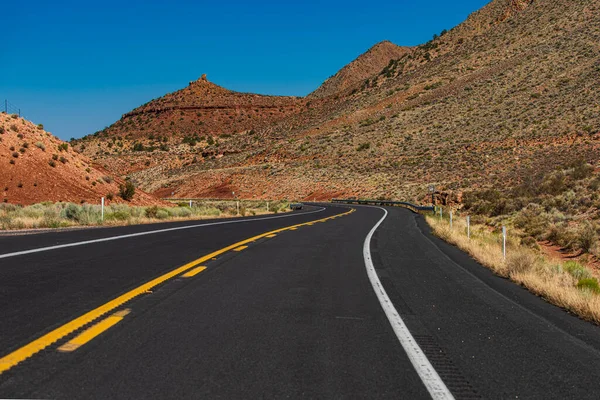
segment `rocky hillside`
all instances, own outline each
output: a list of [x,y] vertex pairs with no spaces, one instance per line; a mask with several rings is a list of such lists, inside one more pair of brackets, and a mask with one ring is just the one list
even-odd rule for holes
[[[600,4],[590,0],[494,0],[459,26],[414,49],[402,51],[366,79],[362,68],[346,68],[358,77],[343,78],[342,70],[308,98],[289,100],[300,104],[265,124],[247,125],[246,131],[232,135],[228,129],[192,144],[178,143],[167,151],[170,163],[159,163],[161,150],[106,152],[111,143],[119,149],[119,139],[101,137],[102,153],[92,152],[98,161],[115,171],[127,171],[146,189],[158,194],[173,193],[177,196],[225,196],[233,190],[243,197],[329,198],[335,196],[379,196],[422,200],[430,183],[445,191],[502,186],[515,186],[532,173],[548,171],[581,157],[595,165],[600,159],[600,106],[596,98],[600,88]],[[75,145],[86,146],[94,139],[88,138]],[[162,129],[160,135],[172,136],[170,129]],[[133,137],[144,132],[138,129],[129,133]]]
[[[42,125],[36,125],[17,116],[3,113],[0,116],[0,190],[2,190],[2,202],[27,205],[44,201],[61,201],[98,203],[101,197],[113,197],[112,202],[123,202],[118,196],[121,179],[112,177],[110,173],[94,166],[90,160],[74,151],[69,145],[44,130]],[[156,198],[138,190],[131,204],[157,204]]]
[[328,79],[316,90],[309,95],[308,98],[319,98],[336,95],[344,94],[350,88],[354,88],[358,83],[362,83],[367,79],[380,72],[394,60],[399,59],[405,55],[410,54],[411,48],[398,46],[388,41],[383,41],[375,45],[366,52],[344,67],[333,76]]
[[[109,169],[123,175],[157,165],[175,168],[191,162],[195,159],[218,155],[217,149],[222,141],[237,135],[252,135],[257,130],[267,127],[304,107],[307,101],[294,97],[268,96],[230,91],[208,81],[206,75],[191,83],[185,88],[149,102],[123,115],[121,119],[105,129],[83,139],[72,143],[79,151],[99,161]],[[207,148],[212,145],[216,146],[212,150]],[[152,153],[152,157],[147,157],[148,153]]]

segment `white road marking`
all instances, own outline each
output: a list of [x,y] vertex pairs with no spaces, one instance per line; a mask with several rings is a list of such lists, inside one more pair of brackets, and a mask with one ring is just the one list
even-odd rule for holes
[[412,364],[431,396],[434,400],[449,400],[454,398],[419,346],[395,308],[391,300],[387,294],[378,276],[372,261],[370,249],[370,243],[373,235],[376,230],[389,214],[386,209],[376,207],[384,211],[384,215],[370,231],[365,240],[363,248],[363,253],[365,264],[370,281],[381,305],[397,337],[409,358]]
[[180,230],[190,229],[209,226],[231,224],[274,219],[283,218],[287,218],[295,216],[312,214],[324,211],[326,208],[322,207],[322,208],[314,211],[261,218],[244,219],[191,225],[150,231],[141,232],[109,237],[71,243],[32,249],[10,253],[0,254],[0,259],[41,252],[71,247],[80,246],[97,243],[117,240],[154,234]]

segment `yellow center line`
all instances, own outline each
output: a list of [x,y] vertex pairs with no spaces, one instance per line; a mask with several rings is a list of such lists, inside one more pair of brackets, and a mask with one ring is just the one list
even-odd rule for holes
[[[188,263],[150,281],[120,296],[115,298],[38,338],[10,353],[0,358],[0,374],[6,371],[54,343],[64,337],[128,302],[139,295],[147,293],[151,293],[151,289],[201,264],[229,251],[257,240],[266,236],[279,233],[291,228],[295,228],[306,225],[309,223],[323,222],[328,218],[325,218],[278,229],[264,233],[242,241],[233,244],[223,248]],[[353,212],[353,209],[347,212],[339,215],[347,215]]]
[[127,309],[116,313],[104,319],[98,323],[87,329],[77,336],[58,348],[58,351],[63,352],[69,352],[77,350],[78,348],[87,343],[122,320],[131,311]]
[[239,252],[246,249],[247,248],[249,247],[247,246],[240,246],[232,250],[238,252]]
[[278,236],[275,234],[270,234],[272,235],[267,235],[266,238],[272,238]]
[[187,278],[193,277],[194,276],[207,269],[208,268],[204,266],[200,266],[193,269],[182,275],[182,277]]

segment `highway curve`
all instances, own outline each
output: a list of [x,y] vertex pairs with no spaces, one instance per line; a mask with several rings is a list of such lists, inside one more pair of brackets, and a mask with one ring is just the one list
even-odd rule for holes
[[600,329],[571,315],[488,271],[463,253],[433,237],[421,216],[400,208],[315,205],[290,214],[268,217],[175,223],[0,237],[0,398],[115,399],[151,398],[196,399],[271,398],[518,399],[594,399],[600,397]]

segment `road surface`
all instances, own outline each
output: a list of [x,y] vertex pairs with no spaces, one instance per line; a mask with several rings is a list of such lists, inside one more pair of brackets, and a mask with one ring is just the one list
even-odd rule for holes
[[600,397],[600,329],[571,315],[486,270],[463,253],[432,236],[422,217],[405,209],[316,204],[286,215],[210,221],[186,222],[0,237],[0,398],[115,399],[161,398],[188,399],[280,398],[507,399],[594,399]]

